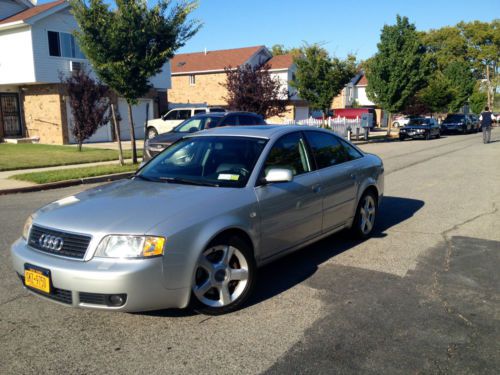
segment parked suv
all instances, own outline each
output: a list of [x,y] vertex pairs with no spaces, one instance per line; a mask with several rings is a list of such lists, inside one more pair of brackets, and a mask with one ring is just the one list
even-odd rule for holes
[[467,115],[463,114],[448,114],[447,116],[441,125],[441,133],[460,133],[465,134],[473,131],[473,125],[471,119]]
[[176,108],[169,111],[160,118],[156,119],[149,120],[147,123],[147,139],[153,138],[159,134],[168,132],[185,120],[186,120],[195,115],[200,114],[216,112],[225,112],[225,109],[220,107],[186,107],[182,108]]
[[249,112],[214,112],[210,113],[198,114],[183,122],[172,130],[168,132],[147,140],[144,145],[143,161],[147,161],[162,151],[170,145],[188,134],[202,130],[216,127],[227,126],[250,125],[266,125],[265,121],[260,115]]

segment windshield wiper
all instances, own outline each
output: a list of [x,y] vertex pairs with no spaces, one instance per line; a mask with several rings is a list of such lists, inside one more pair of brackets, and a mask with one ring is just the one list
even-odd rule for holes
[[146,181],[154,182],[156,181],[152,179],[139,174],[138,175],[134,175],[134,179],[137,178],[139,178]]
[[194,180],[178,177],[159,177],[159,180],[171,183],[176,183],[193,185],[202,186],[219,187],[219,184],[203,181]]

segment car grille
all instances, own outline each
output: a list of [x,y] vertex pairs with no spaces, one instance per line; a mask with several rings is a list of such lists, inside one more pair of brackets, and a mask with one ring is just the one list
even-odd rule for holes
[[[28,245],[40,251],[56,255],[79,259],[83,259],[87,249],[91,240],[91,236],[74,234],[40,227],[33,225],[30,233]],[[59,249],[52,249],[39,243],[39,238],[43,235],[53,236],[62,239],[63,243],[62,247]]]
[[72,305],[72,295],[71,291],[62,289],[60,289],[53,287],[51,289],[51,293],[49,294],[43,292],[25,285],[24,277],[23,276],[18,274],[18,275],[22,282],[25,287],[32,292],[47,298],[63,303]]

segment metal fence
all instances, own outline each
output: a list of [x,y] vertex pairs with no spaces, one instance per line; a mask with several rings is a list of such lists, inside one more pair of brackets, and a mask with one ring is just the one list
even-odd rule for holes
[[[349,138],[348,132],[355,133],[357,128],[361,134],[362,131],[361,124],[361,120],[358,116],[356,119],[348,119],[344,117],[340,117],[332,118],[330,117],[326,119],[326,126],[338,135],[345,138]],[[323,127],[323,120],[310,117],[310,118],[302,120],[297,121],[285,119],[284,124],[287,125],[302,125],[318,127]]]

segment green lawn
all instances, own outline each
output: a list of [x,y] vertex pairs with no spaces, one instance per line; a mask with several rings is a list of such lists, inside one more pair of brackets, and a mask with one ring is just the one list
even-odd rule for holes
[[[23,169],[53,166],[116,160],[118,159],[118,151],[113,150],[92,148],[84,145],[80,153],[76,147],[68,146],[47,145],[35,144],[0,144],[0,171]],[[124,151],[124,158],[131,158],[131,151]],[[142,149],[137,149],[138,156],[142,156]]]
[[105,165],[89,167],[64,169],[50,171],[19,174],[14,175],[8,178],[37,183],[39,184],[62,181],[92,177],[118,173],[135,171],[138,167],[138,165],[127,164],[123,166],[111,164],[113,165]]

